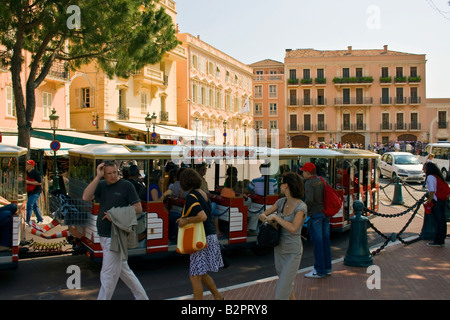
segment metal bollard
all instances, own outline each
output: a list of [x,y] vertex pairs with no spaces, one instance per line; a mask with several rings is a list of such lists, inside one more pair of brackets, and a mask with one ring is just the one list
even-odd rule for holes
[[393,199],[391,204],[394,205],[403,205],[404,203],[403,197],[402,194],[402,185],[398,176],[394,185],[394,194]]
[[370,253],[368,245],[367,230],[367,217],[362,216],[362,210],[364,209],[364,205],[362,201],[358,200],[354,202],[353,207],[355,212],[355,216],[351,218],[351,225],[349,243],[347,253],[344,259],[344,265],[354,267],[366,267],[372,265],[373,263],[372,257]]

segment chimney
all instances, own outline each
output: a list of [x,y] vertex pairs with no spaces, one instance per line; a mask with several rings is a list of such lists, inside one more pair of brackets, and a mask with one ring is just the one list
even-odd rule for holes
[[200,35],[197,35],[197,37],[200,41]]
[[387,52],[388,50],[388,45],[384,45],[383,48],[384,48],[384,52]]
[[352,51],[352,46],[348,46],[348,53],[351,53]]

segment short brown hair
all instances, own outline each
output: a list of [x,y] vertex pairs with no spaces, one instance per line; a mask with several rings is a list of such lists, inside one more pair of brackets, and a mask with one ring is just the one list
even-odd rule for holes
[[186,191],[193,189],[198,189],[201,187],[202,183],[202,178],[198,172],[193,169],[189,168],[186,168],[180,175],[180,185],[183,190]]

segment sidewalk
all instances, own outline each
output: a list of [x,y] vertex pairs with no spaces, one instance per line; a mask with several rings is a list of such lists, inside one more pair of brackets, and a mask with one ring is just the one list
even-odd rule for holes
[[[312,268],[307,268],[299,271],[295,281],[295,295],[298,300],[442,300],[450,299],[450,240],[446,239],[446,247],[429,247],[425,244],[431,241],[420,241],[407,246],[403,246],[400,242],[392,244],[373,257],[373,264],[379,267],[380,275],[380,289],[369,289],[366,283],[375,284],[372,279],[374,275],[373,271],[368,273],[365,267],[361,268],[344,266],[343,259],[333,260],[333,274],[322,279],[308,279],[303,276]],[[220,289],[225,300],[273,300],[277,277],[264,279],[231,287]],[[211,300],[212,296],[207,292],[204,299]]]

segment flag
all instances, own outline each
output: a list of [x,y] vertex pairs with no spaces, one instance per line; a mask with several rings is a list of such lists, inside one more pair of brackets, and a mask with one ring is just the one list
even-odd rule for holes
[[250,112],[249,101],[249,97],[247,97],[244,103],[243,108],[239,113],[240,114],[247,112]]

